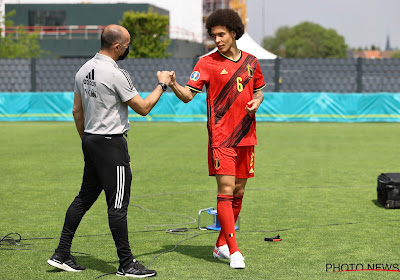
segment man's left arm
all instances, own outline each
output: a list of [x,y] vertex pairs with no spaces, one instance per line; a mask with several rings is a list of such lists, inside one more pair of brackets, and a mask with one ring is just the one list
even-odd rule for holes
[[246,110],[249,115],[255,114],[258,109],[260,105],[263,102],[264,96],[263,94],[260,89],[260,91],[256,91],[253,95],[253,99],[247,103]]

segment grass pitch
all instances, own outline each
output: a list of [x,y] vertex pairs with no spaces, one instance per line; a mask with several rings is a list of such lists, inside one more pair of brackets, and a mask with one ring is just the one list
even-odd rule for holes
[[[158,272],[157,278],[163,279],[395,279],[400,273],[382,270],[399,270],[400,259],[398,253],[400,242],[397,232],[400,210],[386,210],[378,205],[376,199],[376,182],[378,174],[386,172],[400,172],[399,155],[400,125],[383,123],[353,124],[321,123],[257,123],[258,140],[255,162],[256,172],[255,178],[249,180],[242,208],[240,229],[237,234],[238,243],[246,259],[246,270],[230,270],[228,260],[217,260],[212,257],[212,251],[218,232],[200,231],[197,227],[197,214],[200,209],[216,206],[216,179],[207,175],[207,135],[205,123],[133,123],[128,139],[133,171],[132,196],[128,216],[131,246],[135,257]],[[6,241],[0,242],[0,279],[92,279],[117,270],[118,262],[113,242],[108,226],[104,193],[87,213],[78,229],[72,248],[79,263],[87,268],[85,272],[75,273],[62,272],[49,266],[46,262],[57,245],[67,208],[79,191],[83,167],[83,160],[79,139],[73,123],[68,122],[18,123],[0,123],[0,238],[11,232],[18,232],[23,238],[16,244]],[[341,266],[342,270],[373,268],[377,270],[332,273],[329,265]],[[182,234],[166,234],[165,229],[187,227],[189,231]],[[278,234],[282,237],[282,242],[265,242],[264,237],[272,237]],[[212,218],[202,214],[202,227],[212,223]],[[115,279],[116,275],[105,275],[99,279]]]

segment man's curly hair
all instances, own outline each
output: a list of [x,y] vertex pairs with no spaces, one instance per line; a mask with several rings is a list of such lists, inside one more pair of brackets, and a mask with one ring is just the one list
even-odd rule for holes
[[240,17],[237,12],[232,9],[219,9],[215,11],[209,16],[208,17],[206,21],[206,28],[209,35],[212,36],[211,31],[213,27],[218,26],[225,26],[228,30],[229,31],[234,31],[236,34],[236,38],[234,39],[238,40],[244,33],[244,25]]

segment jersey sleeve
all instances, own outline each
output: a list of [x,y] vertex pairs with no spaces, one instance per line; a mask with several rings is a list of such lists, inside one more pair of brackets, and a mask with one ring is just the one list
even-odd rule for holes
[[257,64],[254,76],[254,92],[262,90],[265,86],[265,83],[263,75],[258,61],[257,59]]
[[196,92],[201,92],[203,88],[203,86],[209,83],[209,73],[207,67],[206,60],[202,57],[197,63],[194,68],[189,80],[186,86],[187,87],[191,90],[195,91]]
[[82,95],[81,92],[78,82],[78,72],[75,76],[74,85],[74,92],[78,94]]
[[131,99],[137,95],[138,93],[136,89],[133,84],[129,74],[126,70],[118,68],[120,69],[117,70],[121,72],[117,74],[117,78],[115,82],[116,91],[119,95],[122,102],[125,102]]

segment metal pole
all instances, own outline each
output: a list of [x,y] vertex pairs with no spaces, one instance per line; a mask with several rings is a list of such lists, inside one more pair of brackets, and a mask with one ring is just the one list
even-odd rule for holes
[[262,22],[262,41],[265,35],[265,1],[262,1],[262,16],[261,14]]
[[36,92],[36,58],[31,58],[30,61],[30,68],[31,76],[30,74],[31,80],[31,92]]
[[356,77],[357,93],[359,93],[363,92],[362,79],[363,74],[362,67],[362,59],[360,56],[358,59],[357,57],[356,72]]
[[275,86],[274,88],[274,92],[279,92],[280,90],[280,81],[281,83],[280,74],[280,59],[278,56],[275,60],[275,65],[274,69],[275,71],[274,82]]

